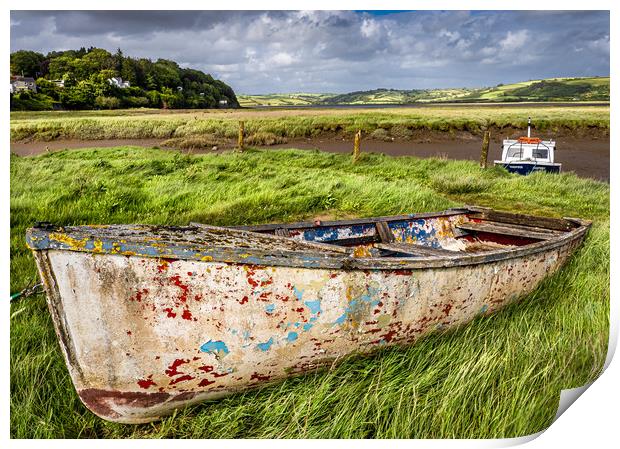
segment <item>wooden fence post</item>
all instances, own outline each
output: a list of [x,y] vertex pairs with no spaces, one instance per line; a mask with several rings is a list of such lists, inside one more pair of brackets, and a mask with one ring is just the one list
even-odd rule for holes
[[239,151],[243,151],[244,147],[244,123],[243,121],[239,121],[239,129],[238,140],[238,144],[237,146]]
[[361,130],[358,130],[355,135],[354,140],[353,157],[353,161],[354,163],[358,161],[360,156],[360,148],[361,134]]
[[487,167],[488,152],[489,148],[490,140],[490,131],[486,130],[484,132],[480,161],[480,167],[484,169]]

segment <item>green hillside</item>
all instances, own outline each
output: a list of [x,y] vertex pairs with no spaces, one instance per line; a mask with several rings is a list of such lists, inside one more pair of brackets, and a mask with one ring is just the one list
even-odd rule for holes
[[576,101],[610,101],[610,77],[591,77],[589,78],[553,78],[541,80],[533,80],[479,89],[471,88],[420,89],[407,90],[391,89],[378,89],[366,91],[359,91],[343,94],[311,94],[305,93],[257,95],[238,95],[240,105],[245,107],[268,106],[336,105],[355,104],[398,104],[460,102],[494,102],[561,101],[565,102]]
[[610,77],[592,77],[590,78],[554,78],[542,80],[532,80],[524,82],[506,85],[499,85],[491,88],[478,90],[471,93],[470,96],[464,97],[464,100],[485,101],[610,101]]
[[[26,90],[11,94],[11,110],[49,110],[54,109],[77,110],[135,108],[160,108],[164,109],[234,107],[239,107],[234,90],[223,82],[199,70],[180,67],[175,61],[160,59],[155,61],[145,58],[126,57],[119,48],[114,54],[104,49],[91,47],[77,50],[53,51],[45,55],[34,51],[22,50],[11,53],[10,58],[11,76],[17,75],[36,78],[36,91]],[[115,84],[114,79],[124,81]]]

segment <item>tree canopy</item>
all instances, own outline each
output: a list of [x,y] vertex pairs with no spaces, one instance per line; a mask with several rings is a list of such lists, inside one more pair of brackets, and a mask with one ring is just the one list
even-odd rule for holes
[[[11,109],[49,109],[53,108],[76,109],[106,109],[140,107],[169,108],[212,108],[220,106],[220,101],[225,100],[228,107],[240,107],[235,94],[230,86],[196,69],[182,68],[174,61],[163,59],[152,60],[145,58],[126,57],[119,48],[114,54],[104,49],[91,47],[86,49],[50,52],[46,55],[28,50],[20,50],[11,54],[10,60],[11,74],[36,78],[38,93],[26,92],[11,95]],[[123,88],[110,84],[109,78],[119,77],[131,84]]]

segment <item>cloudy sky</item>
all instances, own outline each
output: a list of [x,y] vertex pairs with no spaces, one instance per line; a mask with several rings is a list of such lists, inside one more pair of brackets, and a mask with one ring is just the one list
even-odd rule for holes
[[452,11],[392,12],[334,11],[11,11],[11,51],[26,49],[44,52],[94,46],[114,51],[120,47],[128,56],[172,59],[184,67],[196,68],[212,74],[231,85],[237,93],[307,92],[340,93],[381,87],[406,89],[444,87],[478,87],[546,77],[610,75],[609,12],[585,11],[568,12]]

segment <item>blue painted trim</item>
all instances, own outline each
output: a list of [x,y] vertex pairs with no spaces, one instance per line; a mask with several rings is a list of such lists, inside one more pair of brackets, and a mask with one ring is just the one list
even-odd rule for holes
[[560,173],[561,164],[555,165],[547,165],[539,164],[531,162],[515,162],[511,163],[496,163],[496,165],[502,166],[508,171],[512,173],[516,173],[522,175],[527,175],[532,173],[538,171],[555,174]]

